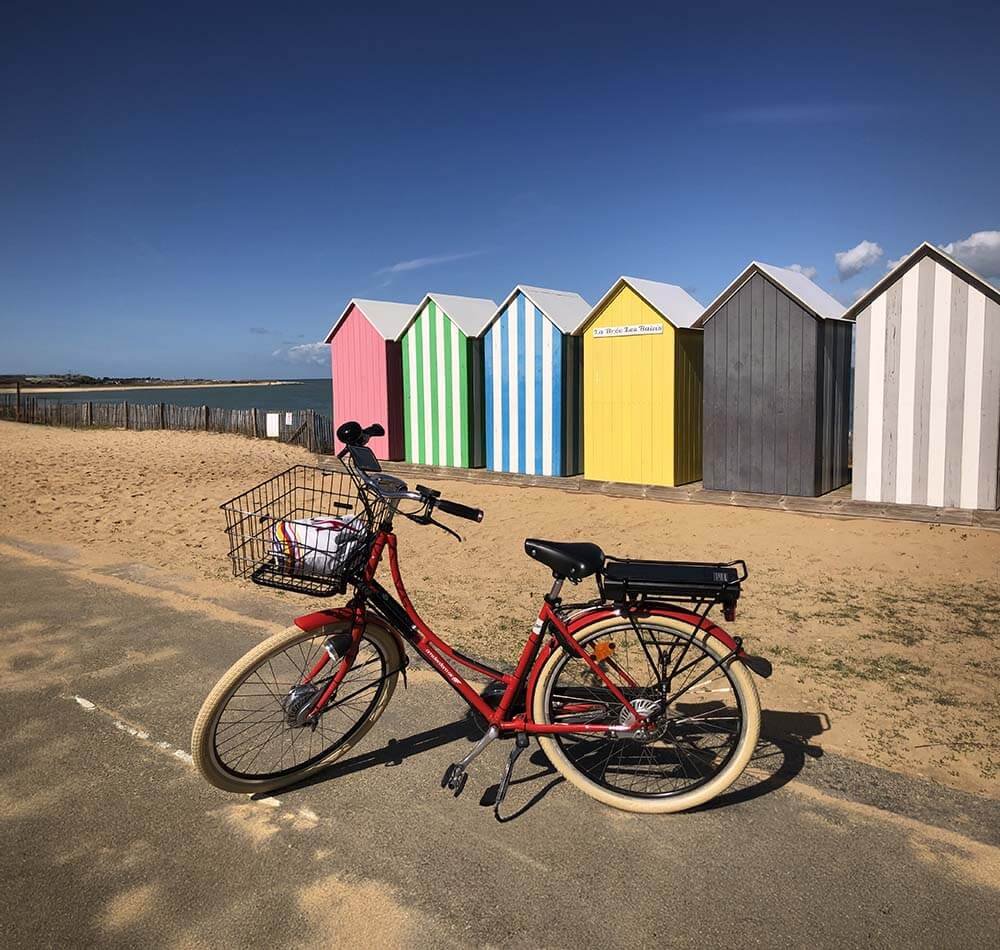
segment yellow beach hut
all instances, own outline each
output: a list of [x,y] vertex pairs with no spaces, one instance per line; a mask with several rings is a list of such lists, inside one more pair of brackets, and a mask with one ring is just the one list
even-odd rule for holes
[[594,308],[583,325],[584,437],[584,476],[589,479],[672,486],[698,480],[702,474],[702,330],[692,328],[704,309],[701,304],[679,286],[631,277],[620,277]]

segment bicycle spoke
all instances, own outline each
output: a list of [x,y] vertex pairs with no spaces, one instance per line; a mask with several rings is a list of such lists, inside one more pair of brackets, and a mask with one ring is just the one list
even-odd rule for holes
[[[726,763],[736,747],[742,727],[743,713],[723,656],[710,653],[699,639],[642,627],[637,630],[630,624],[581,644],[593,659],[603,654],[602,670],[641,716],[652,719],[646,732],[603,734],[593,733],[559,734],[555,738],[575,768],[592,781],[613,791],[644,798],[685,793],[711,779]],[[595,684],[595,674],[580,657],[567,655],[555,674],[547,699],[548,722],[626,725],[632,720],[626,709],[603,683]],[[669,696],[660,678],[670,671]],[[611,649],[595,649],[602,640]]]
[[291,709],[306,711],[309,703],[323,692],[341,667],[337,660],[324,668],[325,676],[318,677],[307,686],[302,683],[326,647],[327,635],[323,634],[297,642],[263,660],[232,693],[215,727],[214,744],[216,756],[223,768],[240,777],[266,777],[295,771],[326,756],[364,722],[381,695],[390,674],[385,657],[373,641],[363,636],[353,664],[342,680],[337,691],[319,716],[302,726],[290,721],[286,705],[291,701],[303,704]]

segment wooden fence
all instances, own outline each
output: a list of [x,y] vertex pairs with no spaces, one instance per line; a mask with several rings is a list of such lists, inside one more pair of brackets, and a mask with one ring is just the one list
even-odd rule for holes
[[[253,409],[230,409],[205,406],[184,406],[162,403],[147,404],[123,402],[117,403],[89,402],[71,403],[11,393],[0,394],[0,419],[37,424],[78,428],[118,428],[138,431],[153,430],[203,431],[236,434],[258,438],[273,438],[283,442],[301,445],[314,453],[330,453],[334,449],[331,420],[311,409],[275,412]],[[270,435],[267,417],[271,417]]]

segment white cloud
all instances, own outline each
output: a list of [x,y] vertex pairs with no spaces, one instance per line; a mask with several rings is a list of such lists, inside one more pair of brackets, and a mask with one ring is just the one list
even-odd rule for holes
[[463,260],[481,255],[482,251],[467,252],[434,256],[401,261],[379,269],[375,274],[394,274],[418,270],[437,265]]
[[303,364],[318,364],[325,365],[329,359],[329,351],[327,343],[312,343],[300,344],[277,349],[272,352],[273,357],[292,363]]
[[809,279],[813,279],[817,273],[817,268],[812,266],[798,264],[796,263],[787,265],[786,269],[801,274]]
[[856,246],[846,251],[835,253],[835,259],[837,268],[841,280],[847,280],[876,263],[883,255],[883,249],[876,243],[864,239]]
[[905,254],[898,258],[888,261],[886,268],[887,272],[895,269],[900,264],[910,255]]
[[862,296],[870,290],[870,286],[866,285],[861,287],[851,289],[845,288],[838,290],[834,290],[833,295],[846,308],[851,306]]
[[943,250],[980,275],[987,278],[1000,276],[1000,230],[974,232],[965,239],[940,246]]

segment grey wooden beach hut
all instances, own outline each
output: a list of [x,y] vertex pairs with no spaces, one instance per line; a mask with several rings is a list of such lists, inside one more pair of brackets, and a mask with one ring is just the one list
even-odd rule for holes
[[852,492],[854,499],[886,503],[997,510],[1000,442],[1000,291],[932,244],[923,243],[851,307],[847,314],[857,319]]
[[753,261],[707,308],[694,326],[704,328],[703,481],[705,489],[814,496],[836,489],[849,481],[848,449],[852,323],[844,319],[844,306],[802,274],[783,268]]

